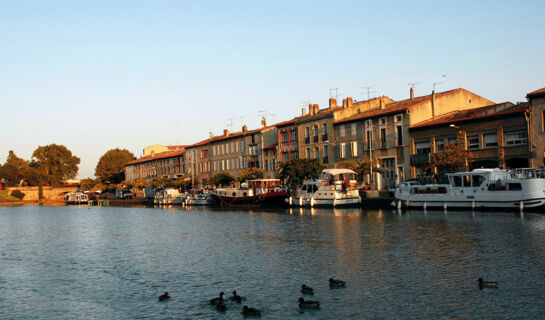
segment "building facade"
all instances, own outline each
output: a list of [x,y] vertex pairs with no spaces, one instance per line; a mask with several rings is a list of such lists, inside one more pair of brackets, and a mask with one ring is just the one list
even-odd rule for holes
[[526,94],[529,102],[530,114],[530,145],[531,149],[530,164],[531,167],[544,167],[545,149],[545,87]]
[[[176,179],[185,176],[186,172],[185,153],[185,146],[167,146],[156,145],[144,149],[144,156],[128,163],[124,166],[125,176],[125,180],[133,182],[133,181],[140,180],[153,181],[154,179],[161,178]],[[163,151],[164,150],[174,150],[172,151]],[[155,151],[162,151],[157,153]]]

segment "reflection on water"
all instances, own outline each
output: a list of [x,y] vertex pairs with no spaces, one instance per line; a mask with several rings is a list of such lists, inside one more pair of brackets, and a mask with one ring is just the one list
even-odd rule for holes
[[[116,318],[125,319],[144,318],[239,319],[241,306],[229,301],[227,313],[220,314],[206,303],[220,291],[230,292],[235,289],[247,299],[246,304],[261,308],[264,318],[336,319],[391,318],[415,319],[432,318],[478,318],[539,319],[545,306],[545,215],[496,212],[417,211],[300,208],[272,210],[163,207],[153,208],[35,207],[0,208],[0,318],[18,319],[39,318]],[[315,288],[315,299],[322,301],[322,310],[299,312],[297,302],[302,282]],[[494,290],[478,290],[477,277],[499,281],[501,288]],[[345,289],[330,290],[327,281],[329,277],[341,278],[349,283]],[[157,303],[157,296],[167,290],[173,298],[165,303]]]

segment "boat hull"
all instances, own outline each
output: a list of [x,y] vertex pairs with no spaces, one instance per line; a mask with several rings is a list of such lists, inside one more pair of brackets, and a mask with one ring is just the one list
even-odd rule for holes
[[280,192],[270,192],[266,194],[262,194],[253,196],[233,196],[221,195],[214,193],[212,195],[218,204],[223,205],[231,206],[232,205],[248,205],[271,206],[284,206],[284,200],[287,196],[287,192],[282,191]]
[[349,197],[333,199],[318,199],[314,198],[294,197],[296,198],[290,197],[285,200],[288,205],[298,207],[352,207],[361,206],[361,197],[356,196],[354,197]]

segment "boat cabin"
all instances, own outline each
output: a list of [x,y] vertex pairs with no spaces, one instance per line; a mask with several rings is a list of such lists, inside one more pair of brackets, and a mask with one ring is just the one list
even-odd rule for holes
[[326,184],[334,185],[332,184],[342,185],[346,179],[347,186],[353,186],[357,185],[356,174],[353,170],[347,169],[324,169],[321,174],[321,179]]

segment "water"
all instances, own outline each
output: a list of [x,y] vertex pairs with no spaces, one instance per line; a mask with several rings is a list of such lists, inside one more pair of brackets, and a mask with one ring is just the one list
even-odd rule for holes
[[[545,316],[545,214],[447,212],[365,211],[358,209],[334,210],[231,211],[137,208],[59,207],[24,206],[10,208],[0,207],[0,319],[240,319],[242,306],[228,300],[228,311],[220,314],[206,302],[224,290],[228,297],[234,289],[247,300],[242,303],[261,309],[263,319],[535,319]],[[322,310],[300,312],[297,303],[303,282],[315,289],[315,295],[304,298],[321,300]],[[499,281],[499,289],[478,290],[476,279],[480,277]],[[330,276],[347,281],[347,288],[329,289],[327,280]],[[157,302],[157,296],[168,290],[172,297],[168,302]]]

